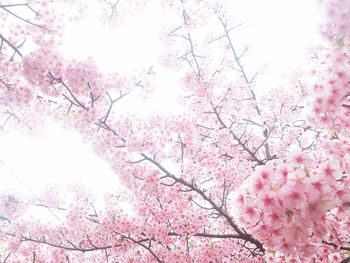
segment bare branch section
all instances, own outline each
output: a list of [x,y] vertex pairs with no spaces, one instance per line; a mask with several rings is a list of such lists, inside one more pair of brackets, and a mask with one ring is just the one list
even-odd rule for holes
[[21,57],[23,56],[21,52],[19,51],[19,47],[18,47],[12,43],[6,38],[1,34],[0,35],[0,53],[3,47],[5,42],[13,51],[15,53],[12,56],[11,60],[13,59],[16,54]]
[[16,4],[0,4],[0,8],[4,8],[19,7],[26,7],[30,9],[30,10],[36,14],[38,13],[31,7],[29,3],[18,3]]
[[23,3],[21,4],[8,4],[0,5],[0,9],[1,9],[8,13],[14,17],[26,23],[39,28],[46,30],[48,30],[45,26],[38,24],[37,24],[33,22],[28,19],[22,17],[10,10],[11,8],[16,7],[26,7],[32,11],[33,13],[37,15],[38,13],[31,7],[29,3]]
[[[142,247],[148,251],[155,259],[156,261],[160,263],[164,262],[166,261],[163,261],[152,251],[151,246],[152,241],[154,241],[154,238],[149,238],[145,239],[137,240],[133,238],[129,235],[128,236],[114,232],[117,234],[121,236],[121,237],[126,239],[129,240],[135,244],[136,244]],[[144,242],[147,242],[147,245],[144,244]]]
[[[123,93],[124,92],[120,91],[119,97],[115,99],[112,99],[112,98],[108,92],[107,91],[107,95],[110,101],[110,104],[106,113],[105,116],[100,119],[98,123],[94,123],[98,126],[98,129],[102,128],[108,131],[113,133],[114,135],[118,137],[119,141],[120,139],[123,144],[127,143],[126,142],[126,140],[122,137],[111,127],[109,125],[107,122],[109,116],[110,116],[113,106],[114,108],[115,103],[119,101],[127,95],[129,94],[129,92]],[[125,147],[125,145],[121,145],[120,147]]]
[[[232,54],[236,63],[238,67],[238,71],[242,74],[243,78],[248,86],[249,87],[250,99],[254,101],[255,103],[255,109],[258,115],[261,116],[261,110],[258,104],[258,102],[256,98],[256,94],[251,86],[254,81],[258,75],[259,73],[260,72],[256,72],[252,78],[249,78],[241,61],[242,56],[244,55],[247,50],[246,48],[239,56],[238,54],[234,47],[233,42],[230,36],[230,32],[233,28],[228,28],[227,23],[220,17],[219,16],[219,20],[224,30],[224,35],[219,38],[225,37],[227,41]],[[265,130],[263,130],[263,135],[265,139],[262,145],[260,145],[264,147],[266,157],[266,161],[273,159],[277,159],[276,155],[271,156],[268,140],[269,136],[265,133]]]
[[119,97],[115,99],[112,99],[109,93],[107,91],[107,95],[110,101],[110,105],[105,116],[101,119],[101,123],[105,125],[107,125],[107,120],[115,103],[122,99],[124,97],[130,93],[126,92],[128,93],[122,93],[122,91],[120,91]]
[[[233,42],[229,34],[232,29],[228,28],[227,23],[223,21],[223,20],[220,16],[219,19],[223,27],[225,34],[220,38],[225,37],[229,45],[229,48],[231,52],[238,67],[238,71],[242,74],[242,76],[247,84],[251,85],[257,76],[258,72],[251,78],[249,80],[249,78],[241,61],[242,56],[243,56],[246,51],[246,48],[239,56],[233,44]],[[252,88],[250,88],[251,98],[252,99],[257,103],[255,93]],[[258,115],[261,115],[261,112],[257,104],[256,109]]]
[[[88,252],[103,251],[107,254],[107,250],[116,247],[121,247],[122,244],[109,245],[101,246],[96,246],[92,241],[89,235],[86,235],[86,239],[82,240],[79,244],[75,244],[68,239],[66,239],[57,243],[51,242],[46,240],[45,236],[38,238],[33,238],[28,236],[20,235],[20,242],[31,242],[52,247],[54,248],[85,253]],[[131,235],[121,234],[114,231],[114,233],[121,237],[121,241],[128,240],[135,244],[135,245],[140,246],[146,250],[154,257],[157,262],[161,263],[163,262],[152,249],[152,244],[158,241],[154,237],[139,239],[131,237]],[[239,234],[226,234],[202,233],[198,233],[190,235],[186,234],[179,234],[175,232],[169,232],[167,236],[182,237],[191,237],[198,237],[218,239],[242,239],[242,236]],[[13,237],[17,237],[14,234],[6,233],[6,235]],[[6,257],[5,262],[10,255],[10,253]],[[88,245],[83,246],[82,243],[86,243]],[[143,233],[140,234],[145,236]]]
[[340,250],[346,251],[350,251],[350,247],[340,246],[337,245],[337,244],[323,240],[322,243],[333,247],[334,248],[336,248]]
[[251,150],[246,143],[242,141],[241,137],[238,137],[230,128],[230,127],[225,124],[221,117],[219,112],[218,111],[216,105],[215,107],[211,101],[211,103],[212,107],[215,115],[216,115],[218,121],[222,127],[223,128],[228,129],[234,140],[238,142],[238,143],[243,149],[251,158],[251,160],[257,163],[257,165],[264,165],[267,161],[278,158],[274,155],[275,156],[268,156],[264,159],[259,159],[256,154],[263,144],[265,144],[269,136],[267,133],[264,140],[255,151]]
[[190,46],[190,50],[185,53],[182,57],[184,59],[188,62],[191,67],[192,67],[192,63],[190,61],[187,57],[188,54],[190,54],[193,59],[193,60],[195,64],[196,72],[197,70],[198,79],[203,81],[204,79],[200,68],[199,63],[197,58],[201,57],[195,53],[194,48],[193,42],[190,34],[188,32],[187,36],[182,36],[189,42]]
[[168,171],[168,170],[155,160],[151,158],[145,154],[141,154],[143,158],[154,165],[160,170],[165,173],[165,178],[170,178],[174,180],[174,184],[177,183],[187,187],[191,191],[198,193],[201,197],[211,205],[213,210],[215,210],[219,215],[224,217],[229,225],[235,230],[238,235],[240,239],[247,241],[253,244],[262,252],[266,251],[265,250],[262,243],[254,238],[249,234],[246,233],[242,230],[235,224],[233,220],[223,208],[215,203],[204,191],[200,189],[192,183],[186,182],[183,178],[178,178],[174,175]]
[[56,82],[60,84],[65,87],[69,94],[71,95],[72,99],[70,99],[65,95],[63,94],[64,97],[71,102],[71,104],[76,106],[79,107],[80,107],[86,111],[90,110],[81,102],[78,99],[73,93],[66,83],[63,81],[62,77],[55,77],[50,71],[48,77],[52,79],[51,80],[52,82]]
[[[101,247],[93,245],[90,247],[84,248],[79,245],[74,245],[71,241],[67,240],[70,246],[61,244],[62,243],[57,244],[47,241],[46,241],[44,237],[40,239],[34,239],[30,237],[22,236],[21,237],[20,241],[23,242],[31,242],[45,245],[50,246],[56,248],[72,251],[76,251],[84,253],[87,252],[91,252],[100,250],[104,250],[112,248],[113,246],[110,245],[108,246],[101,246]],[[116,247],[121,246],[120,244],[117,244],[113,247]]]
[[233,55],[237,65],[239,67],[239,71],[240,71],[244,79],[247,84],[251,84],[254,80],[257,75],[257,73],[253,78],[249,79],[245,70],[240,60],[246,50],[241,53],[243,54],[239,55],[238,55],[233,45],[233,43],[230,37],[229,32],[233,29],[228,29],[226,21],[225,23],[221,17],[219,17],[219,19],[224,29],[225,35],[224,35],[228,41],[229,47]]
[[11,254],[11,250],[4,259],[3,262],[4,263],[6,263],[10,256]]
[[116,14],[117,8],[117,6],[119,2],[119,0],[114,3],[110,3],[112,2],[105,1],[109,6],[111,9],[111,13],[109,17],[110,21]]
[[0,129],[3,130],[4,130],[5,126],[11,118],[15,119],[18,122],[20,122],[20,119],[13,113],[7,110],[8,111],[2,112],[7,115],[6,119],[4,121],[0,126]]
[[[350,252],[350,247],[340,246],[332,242],[329,242],[325,240],[322,240],[322,243],[332,247],[335,249],[342,251],[345,251]],[[349,263],[350,261],[350,256],[345,258],[339,263]]]
[[[184,35],[181,35],[181,37],[188,41],[189,47],[189,49],[179,58],[186,61],[189,65],[192,68],[197,72],[198,80],[204,81],[204,78],[198,60],[198,58],[204,58],[196,53],[194,49],[194,44],[190,33],[188,33]],[[184,26],[190,25],[189,24],[191,19],[190,18],[184,6],[185,1],[181,0],[183,7],[182,13],[183,25],[180,26],[175,29],[168,34],[170,36],[176,36],[175,32],[177,31]]]
[[[227,239],[231,239],[229,238],[236,239],[240,239],[241,237],[240,235],[236,234],[221,234],[203,233],[197,233],[190,236],[203,237],[210,238]],[[168,233],[169,236],[183,236],[183,235],[173,232]]]

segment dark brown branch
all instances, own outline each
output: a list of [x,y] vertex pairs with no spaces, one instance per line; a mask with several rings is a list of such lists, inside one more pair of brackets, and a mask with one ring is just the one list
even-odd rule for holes
[[27,6],[30,4],[26,3],[21,3],[17,4],[0,4],[0,8],[14,7],[23,6]]
[[11,251],[10,251],[5,258],[3,262],[4,263],[6,263],[9,258],[11,254]]
[[197,58],[198,56],[199,58],[199,56],[195,54],[194,49],[193,43],[192,41],[191,34],[190,36],[189,32],[187,36],[183,36],[187,41],[188,39],[188,41],[190,45],[190,51],[185,54],[186,56],[188,53],[192,56],[196,66],[198,77],[199,79],[203,81],[203,78],[200,67],[199,68],[199,64]]
[[19,7],[26,7],[31,10],[31,11],[37,15],[39,13],[37,12],[31,7],[29,3],[19,3],[17,4],[6,4],[0,5],[0,8],[4,8]]
[[71,108],[73,105],[77,107],[79,107],[79,105],[77,104],[68,97],[67,95],[63,94],[61,95],[70,102],[70,105],[67,112],[67,116],[70,112]]
[[234,138],[243,149],[246,152],[250,155],[253,161],[257,162],[258,165],[263,165],[264,163],[263,161],[258,158],[257,157],[254,152],[250,150],[244,142],[230,129],[229,128],[223,121],[220,116],[219,112],[217,111],[217,107],[214,106],[212,102],[211,103],[212,107],[217,118],[219,122],[222,126],[223,128],[228,129],[233,138]]
[[[252,84],[255,79],[259,73],[260,72],[256,72],[254,76],[250,79],[249,79],[245,70],[240,60],[243,54],[239,56],[238,56],[236,51],[234,47],[229,33],[230,31],[227,27],[227,25],[220,16],[219,19],[224,29],[225,35],[229,45],[229,47],[239,68],[238,70],[242,75],[245,81],[248,85]],[[251,97],[251,99],[254,100],[255,104],[256,104],[255,109],[259,116],[261,116],[261,111],[258,104],[254,90],[250,87],[249,86]],[[271,155],[269,147],[267,140],[266,140],[264,144],[265,151],[266,153],[267,159],[268,161]]]
[[226,204],[227,196],[228,192],[226,190],[227,188],[226,183],[226,179],[224,179],[224,184],[223,189],[222,200],[219,196],[219,198],[222,203],[220,206],[220,208],[225,208]]
[[[74,251],[78,251],[83,253],[85,252],[89,252],[101,250],[109,249],[113,247],[113,246],[105,246],[99,247],[95,246],[90,248],[82,248],[78,247],[73,244],[68,239],[67,241],[72,245],[70,246],[65,246],[60,244],[56,244],[49,242],[45,240],[41,240],[33,239],[29,237],[21,236],[21,240],[22,242],[25,241],[37,243],[42,244],[53,247],[66,250]],[[122,246],[117,244],[118,245],[113,245],[116,246]]]
[[[202,233],[197,233],[190,236],[203,237],[212,238],[225,239],[229,238],[236,239],[240,239],[241,237],[240,235],[236,234],[220,234]],[[168,235],[171,236],[182,236],[184,235],[173,232],[169,232]]]
[[[11,89],[11,86],[5,82],[1,79],[0,78],[0,82],[8,89]],[[1,48],[0,50],[1,52]],[[0,34],[0,36],[1,36],[1,35]]]
[[209,130],[214,130],[214,128],[208,127],[198,124],[195,125],[198,127],[203,128]]
[[229,34],[230,30],[227,29],[227,25],[226,24],[220,16],[219,19],[224,29],[226,38],[228,41],[229,46],[232,53],[239,68],[240,73],[241,72],[244,79],[247,84],[251,84],[253,80],[254,79],[249,80],[246,73],[244,68],[240,60],[240,58],[237,54]]
[[237,233],[240,237],[240,239],[242,239],[248,241],[256,246],[260,251],[264,252],[265,250],[262,243],[259,241],[255,239],[250,235],[244,232],[236,225],[231,217],[219,206],[208,196],[205,193],[205,192],[192,184],[187,182],[183,179],[182,178],[178,178],[174,175],[171,173],[159,163],[145,154],[141,154],[145,159],[154,165],[159,169],[166,174],[166,176],[174,180],[174,181],[183,185],[195,192],[197,193],[206,201],[212,206],[214,210],[218,212],[219,214],[225,218],[228,223]]
[[128,236],[114,232],[124,238],[129,240],[138,245],[146,249],[157,261],[157,262],[162,263],[164,262],[152,251],[150,247],[150,242],[148,247],[141,242],[150,241],[152,240],[150,239],[136,240]]
[[109,2],[105,1],[110,5],[111,10],[112,9],[109,19],[111,20],[115,14],[117,7],[117,6],[119,2],[119,0],[117,1],[113,4]]
[[348,251],[350,251],[350,247],[339,246],[334,243],[325,241],[324,239],[322,242],[322,243],[333,247],[334,248],[341,250]]
[[[222,35],[213,39],[208,42],[210,44],[216,41],[226,37],[226,34]],[[244,26],[244,22],[243,22],[239,24],[238,25],[228,29],[227,30],[228,33],[233,30],[237,28],[242,26],[243,24]]]
[[109,256],[107,252],[107,249],[103,250],[105,251],[106,262],[108,263],[109,262],[109,258],[108,260]]
[[182,140],[180,133],[178,136],[181,149],[181,155],[179,160],[177,161],[181,160],[181,163],[183,163],[184,155],[184,149],[185,145]]
[[195,204],[202,209],[207,210],[212,210],[212,207],[205,207],[199,204],[192,198],[191,197],[191,201]]
[[[103,123],[100,119],[100,122],[99,123],[95,123],[95,125],[108,131],[114,133],[112,134],[116,136],[124,143],[126,143],[126,140],[119,135],[115,130],[105,123]],[[122,146],[116,146],[119,147],[125,147],[125,145],[120,145]]]
[[19,123],[20,121],[20,119],[13,113],[7,110],[7,111],[4,112],[4,114],[8,114],[8,116],[0,127],[2,130],[3,130],[8,121],[12,118],[15,118]]
[[[14,13],[6,7],[4,5],[0,5],[0,8],[4,10],[13,16],[22,21],[36,27],[46,30],[48,30],[47,28],[41,25],[34,23],[27,19],[23,18],[20,16]],[[34,11],[31,7],[30,9],[33,11]],[[27,6],[29,6],[28,4]]]
[[99,248],[93,244],[89,236],[90,235],[87,235],[87,239],[90,245],[94,248]]
[[241,120],[247,121],[245,122],[249,123],[253,125],[256,125],[260,127],[263,127],[263,125],[262,125],[257,122],[253,121],[249,119],[244,118]]
[[101,123],[106,124],[107,124],[107,120],[115,103],[122,99],[124,97],[129,94],[128,92],[123,94],[121,90],[120,93],[120,94],[118,98],[114,99],[113,100],[108,92],[106,92],[108,97],[110,101],[110,105],[105,116],[101,119]]
[[[84,110],[88,111],[88,108],[82,103],[81,103],[73,93],[66,83],[63,81],[62,77],[55,77],[50,71],[48,77],[50,77],[53,81],[57,81],[59,83],[64,86],[69,93],[73,99],[75,103],[72,102],[72,100],[69,100],[72,104],[77,105],[84,109]],[[65,96],[68,100],[68,97],[64,95],[62,96]]]
[[[266,143],[269,138],[271,133],[270,130],[265,129],[264,132],[264,137],[265,137],[263,141],[261,143],[256,149],[254,153],[255,156],[256,154],[262,146],[266,145]],[[269,157],[268,155],[270,154],[268,152],[267,157]]]
[[[4,42],[14,51],[14,55],[17,54],[21,57],[23,56],[22,54],[17,47],[13,44],[1,34],[0,35],[1,43],[1,47],[3,46],[3,42]],[[1,52],[1,48],[0,50]],[[12,57],[14,57],[13,55]]]
[[[93,93],[91,91],[90,93],[90,100],[91,108],[95,107],[94,106],[95,101],[96,101],[102,96],[100,95],[99,95],[95,97],[93,97]],[[89,87],[89,82],[88,85]]]
[[187,10],[183,10],[183,15],[184,25],[187,25],[188,23],[189,17],[186,11]]

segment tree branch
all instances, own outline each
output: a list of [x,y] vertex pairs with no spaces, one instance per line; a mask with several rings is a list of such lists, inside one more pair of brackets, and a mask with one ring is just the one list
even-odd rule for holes
[[[42,29],[47,30],[48,30],[47,28],[41,25],[34,23],[27,19],[23,18],[20,16],[14,13],[10,10],[9,11],[8,7],[13,7],[17,5],[8,6],[10,5],[0,5],[0,8],[4,10],[13,16],[22,21],[29,24]],[[34,13],[34,10],[28,5],[30,4],[19,4],[16,6],[22,5],[22,6],[24,5],[28,6]]]
[[83,253],[86,252],[90,252],[99,250],[103,250],[113,248],[111,247],[122,246],[118,244],[117,244],[113,246],[112,245],[99,247],[95,246],[94,246],[90,248],[82,248],[78,247],[73,244],[68,240],[66,241],[69,242],[71,246],[66,246],[59,244],[52,243],[45,240],[41,240],[33,239],[29,237],[21,236],[21,242],[24,241],[32,242],[42,244],[53,247],[67,250],[74,251],[78,251]]
[[[21,57],[23,56],[22,54],[15,45],[14,45],[7,39],[1,34],[0,35],[1,42],[0,46],[2,47],[3,46],[3,42],[5,42],[12,50],[13,48],[14,54],[12,57],[14,57],[15,54],[17,54]],[[1,52],[1,48],[0,50]]]
[[190,34],[188,33],[187,37],[184,38],[187,39],[189,41],[190,45],[190,52],[193,58],[196,65],[198,77],[201,80],[203,80],[203,77],[200,69],[199,64],[197,60],[197,55],[195,55],[194,50],[192,39]]
[[128,236],[114,232],[124,238],[129,240],[138,245],[146,249],[159,263],[163,263],[165,261],[163,261],[152,251],[150,247],[150,242],[148,247],[141,242],[150,241],[151,241],[151,239],[137,240],[134,239],[129,236]]
[[[80,102],[67,85],[63,80],[62,77],[55,77],[50,71],[48,77],[49,77],[53,80],[56,81],[65,87],[73,99],[75,103],[74,103],[70,100],[71,103],[75,105],[77,104],[78,105],[85,110],[88,111],[88,109],[84,104]],[[65,96],[68,100],[68,97],[64,95],[62,96]]]
[[219,122],[222,126],[223,128],[228,129],[233,138],[234,138],[243,149],[245,151],[250,155],[253,161],[257,162],[258,165],[263,165],[264,163],[263,161],[258,158],[257,158],[256,154],[247,147],[245,143],[242,142],[241,138],[237,137],[237,135],[225,124],[220,116],[219,112],[217,111],[217,107],[214,106],[212,102],[211,103],[212,107],[217,118]]
[[346,251],[350,251],[350,247],[339,246],[334,243],[323,240],[322,243],[333,247],[338,249]]
[[5,258],[3,262],[4,263],[6,263],[9,258],[11,254],[11,251],[10,251]]
[[[190,236],[203,237],[211,238],[226,239],[230,239],[228,238],[237,239],[241,239],[241,236],[237,234],[220,234],[202,233],[197,233]],[[169,232],[168,235],[171,236],[182,236],[184,235],[173,232]]]
[[159,169],[166,174],[166,176],[172,179],[176,182],[181,184],[187,187],[198,194],[213,207],[213,209],[226,219],[226,220],[231,227],[237,232],[241,239],[248,241],[256,246],[260,251],[264,252],[265,250],[262,243],[259,241],[253,238],[251,235],[244,232],[234,223],[232,218],[224,211],[222,207],[218,206],[210,197],[205,194],[205,192],[194,185],[185,181],[185,180],[181,178],[177,178],[176,176],[171,173],[159,163],[153,159],[142,153],[141,155],[148,161],[154,165]]
[[120,94],[118,98],[114,99],[113,100],[108,92],[107,91],[107,95],[110,101],[110,105],[105,116],[101,119],[101,123],[105,124],[106,126],[107,122],[107,118],[108,118],[115,103],[122,99],[124,97],[130,93],[127,92],[123,94],[121,90],[120,93]]

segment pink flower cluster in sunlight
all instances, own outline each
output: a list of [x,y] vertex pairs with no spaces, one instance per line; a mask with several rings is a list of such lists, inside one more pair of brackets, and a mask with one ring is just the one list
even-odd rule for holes
[[[0,193],[0,260],[4,262],[174,262],[208,263],[251,262],[345,263],[350,261],[350,61],[350,0],[318,0],[326,14],[321,31],[327,44],[312,49],[313,70],[304,74],[295,74],[263,96],[260,91],[270,85],[258,79],[263,72],[249,67],[250,53],[244,42],[236,36],[242,21],[236,21],[226,1],[189,1],[162,0],[160,8],[165,20],[159,34],[162,47],[157,62],[140,70],[105,73],[92,58],[70,59],[60,52],[65,26],[82,20],[91,8],[97,8],[98,16],[105,26],[119,28],[152,4],[150,0],[116,1],[31,0],[26,3],[11,1],[0,6],[0,58],[0,132],[22,131],[28,135],[39,134],[51,120],[65,128],[76,131],[111,168],[126,189],[106,192],[101,203],[96,202],[97,198],[79,182],[62,189],[47,188],[45,192],[35,197],[12,191]],[[178,88],[176,95],[182,111],[166,114],[161,107],[147,117],[138,116],[122,107],[137,108],[129,98],[150,98],[159,82],[163,91],[172,86]],[[36,208],[49,213],[49,221],[40,213],[32,213]],[[22,17],[15,13],[19,7],[30,14]],[[163,71],[171,77],[164,80]],[[28,50],[27,41],[33,42]]]
[[[237,220],[248,230],[255,233],[269,249],[285,254],[306,259],[320,253],[320,243],[325,239],[335,239],[339,240],[341,236],[346,236],[348,230],[344,221],[344,216],[350,221],[350,180],[345,175],[342,165],[348,165],[348,155],[341,162],[327,158],[321,160],[309,154],[296,153],[291,156],[286,163],[259,167],[253,175],[249,177],[236,194],[236,204],[235,211],[242,211],[237,213]],[[340,224],[338,231],[333,231],[335,225]]]
[[[315,71],[311,74],[314,74],[315,81],[312,88],[312,91],[315,95],[312,105],[312,111],[317,124],[333,130],[337,130],[348,129],[350,126],[350,73],[345,69],[349,66],[350,60],[348,48],[342,47],[338,47],[327,51],[325,55],[325,65],[321,65],[322,71]],[[322,52],[320,55],[320,59],[322,62]]]

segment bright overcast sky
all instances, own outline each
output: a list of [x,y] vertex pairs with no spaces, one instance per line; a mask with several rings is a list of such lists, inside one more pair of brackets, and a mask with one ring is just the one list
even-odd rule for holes
[[[114,187],[118,187],[118,182],[106,163],[98,158],[88,146],[84,144],[77,134],[61,130],[53,125],[45,139],[29,138],[23,135],[13,134],[0,137],[0,159],[14,174],[0,165],[1,189],[15,188],[19,191],[31,194],[25,185],[38,195],[41,188],[50,183],[56,183],[63,185],[73,180],[82,180],[97,194],[106,191],[112,191]],[[263,80],[265,84],[272,85],[270,80],[275,80],[290,69],[297,68],[306,61],[305,52],[309,45],[318,43],[317,25],[320,17],[319,10],[312,5],[313,1],[297,0],[232,0],[232,11],[237,19],[247,23],[241,36],[250,48],[251,52],[250,59],[244,63],[254,69],[263,69]],[[99,28],[92,15],[87,27],[83,28],[81,23],[69,29],[63,50],[72,57],[83,58],[89,55],[95,57],[101,67],[107,70],[113,70],[127,72],[133,69],[141,69],[154,65],[157,60],[157,53],[159,49],[158,31],[164,18],[161,14],[158,7],[154,5],[147,9],[141,16],[126,23],[121,29],[114,31]],[[171,110],[175,103],[171,96],[171,90],[175,88],[168,85],[169,75],[159,80],[160,88],[154,100],[148,103],[147,109],[151,105]],[[134,110],[140,112],[145,110],[138,107],[134,104]],[[164,98],[169,93],[170,97]]]

